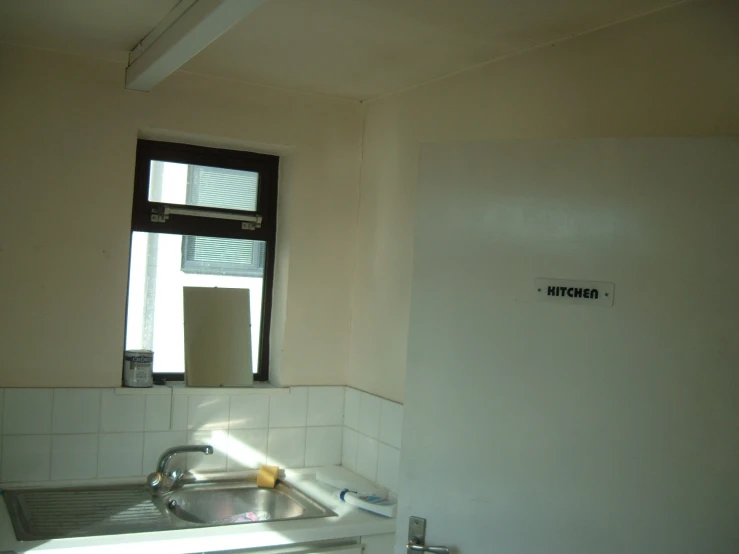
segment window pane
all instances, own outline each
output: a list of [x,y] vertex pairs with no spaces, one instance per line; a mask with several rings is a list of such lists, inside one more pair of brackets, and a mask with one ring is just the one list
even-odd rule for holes
[[[183,236],[176,235],[134,232],[132,238],[126,338],[126,349],[149,349],[154,351],[154,372],[183,373],[185,368],[184,346],[183,286],[194,286],[250,289],[252,356],[253,372],[257,373],[261,322],[261,313],[264,267],[263,260],[260,268],[251,264],[249,273],[229,273],[229,265],[243,260],[238,253],[242,251],[264,252],[265,244],[260,241],[250,241],[235,239],[207,238],[207,248],[202,248],[196,257],[200,257],[199,262],[187,267],[187,248],[183,248]],[[239,251],[237,243],[249,244]],[[199,240],[205,237],[186,237]]]
[[258,173],[253,172],[159,161],[152,161],[150,166],[149,199],[151,201],[174,204],[242,210],[247,211],[256,211],[258,191]]
[[227,275],[264,277],[264,242],[240,239],[218,238],[195,236],[183,236],[182,270],[188,273],[201,273]]

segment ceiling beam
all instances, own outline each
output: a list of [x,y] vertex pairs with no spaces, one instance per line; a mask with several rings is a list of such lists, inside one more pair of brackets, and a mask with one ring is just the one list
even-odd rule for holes
[[129,64],[126,71],[126,88],[141,91],[149,91],[169,75],[178,69],[234,25],[243,19],[265,0],[181,0],[175,7],[141,42],[129,55]]

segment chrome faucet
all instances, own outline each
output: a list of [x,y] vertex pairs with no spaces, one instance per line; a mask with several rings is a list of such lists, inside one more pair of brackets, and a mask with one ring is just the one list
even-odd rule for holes
[[172,490],[184,474],[180,467],[168,472],[168,466],[171,459],[177,454],[191,452],[199,452],[209,456],[215,451],[211,445],[184,445],[170,448],[163,452],[158,461],[156,471],[150,474],[147,478],[147,485],[151,493],[155,495],[160,495]]

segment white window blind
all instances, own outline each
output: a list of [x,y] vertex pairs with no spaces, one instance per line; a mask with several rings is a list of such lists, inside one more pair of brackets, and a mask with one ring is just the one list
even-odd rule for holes
[[[182,247],[182,270],[187,273],[262,277],[264,272],[265,252],[265,242],[239,239],[193,236],[183,236]],[[188,167],[188,204],[251,211],[256,211],[258,190],[258,174],[253,172],[192,165]]]
[[234,209],[248,211],[255,211],[257,206],[258,186],[258,173],[247,171],[201,166],[189,165],[188,170],[188,187],[187,196],[189,205]]

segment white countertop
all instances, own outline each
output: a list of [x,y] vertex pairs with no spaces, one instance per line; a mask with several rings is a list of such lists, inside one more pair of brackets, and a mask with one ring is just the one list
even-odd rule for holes
[[382,517],[348,506],[333,495],[334,489],[316,481],[314,470],[287,471],[286,481],[338,514],[333,517],[291,521],[269,522],[191,529],[80,538],[57,539],[45,541],[17,541],[4,501],[0,510],[0,554],[7,552],[72,552],[104,554],[131,553],[181,554],[204,551],[214,551],[275,546],[334,539],[395,533],[395,520]]

